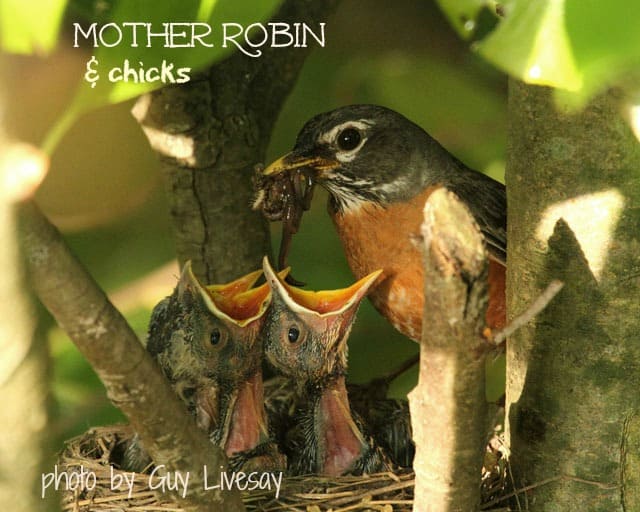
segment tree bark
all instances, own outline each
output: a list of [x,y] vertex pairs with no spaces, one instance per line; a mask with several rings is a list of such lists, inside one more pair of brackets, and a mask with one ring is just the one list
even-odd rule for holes
[[[255,165],[263,161],[273,125],[284,101],[292,88],[309,50],[302,48],[267,48],[258,59],[237,52],[184,85],[165,88],[142,97],[134,107],[133,114],[140,123],[154,150],[160,154],[174,228],[177,254],[181,266],[190,258],[195,275],[208,283],[223,282],[260,267],[261,258],[271,251],[267,223],[260,213],[250,210],[253,194],[252,180]],[[314,24],[324,20],[337,4],[336,0],[318,2],[312,1],[288,0],[273,20]]]
[[481,232],[467,208],[451,192],[441,189],[431,194],[426,204],[423,230],[425,253],[425,310],[421,346],[419,383],[409,396],[416,453],[414,463],[416,478],[414,511],[453,512],[470,512],[479,509],[481,469],[486,441],[487,402],[485,396],[485,358],[489,345],[482,335],[488,298],[488,261]]
[[527,496],[529,510],[596,511],[621,511],[640,510],[640,305],[640,146],[621,114],[622,96],[614,89],[594,100],[582,113],[571,114],[555,107],[551,90],[513,81],[510,85],[509,102],[511,124],[507,171],[508,211],[508,312],[522,310],[554,278],[566,284],[555,300],[535,321],[516,332],[507,345],[507,432],[516,487],[533,485]]
[[8,181],[6,177],[11,173],[19,173],[18,169],[2,161],[11,148],[0,139],[0,206],[0,268],[5,269],[0,280],[0,390],[0,396],[4,397],[0,421],[0,501],[7,510],[30,512],[55,509],[55,502],[53,493],[41,498],[41,476],[51,461],[45,454],[49,453],[50,403],[50,357],[45,337],[38,327],[38,316],[24,274],[24,267],[20,259],[17,234],[16,197],[11,197],[6,185]]
[[111,304],[104,293],[71,253],[59,233],[42,214],[33,202],[26,202],[20,207],[21,239],[32,284],[39,298],[78,347],[102,381],[112,402],[126,414],[147,450],[157,464],[165,464],[168,471],[189,473],[188,495],[181,503],[186,511],[235,511],[244,509],[238,491],[204,490],[203,469],[206,465],[210,482],[219,481],[221,469],[225,467],[225,458],[220,448],[212,444],[187,411],[123,317]]

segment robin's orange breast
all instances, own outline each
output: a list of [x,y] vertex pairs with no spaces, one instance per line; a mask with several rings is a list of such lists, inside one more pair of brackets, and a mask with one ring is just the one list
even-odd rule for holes
[[[376,309],[398,330],[415,341],[420,341],[424,303],[424,279],[421,228],[423,220],[423,208],[427,198],[436,187],[429,187],[409,201],[381,206],[366,202],[357,208],[333,215],[333,220],[344,247],[347,260],[353,273],[360,278],[378,269],[383,269],[383,279],[371,292],[369,296]],[[505,325],[505,268],[500,264],[490,259],[489,276],[489,306],[487,312],[487,325],[493,329],[499,329]]]

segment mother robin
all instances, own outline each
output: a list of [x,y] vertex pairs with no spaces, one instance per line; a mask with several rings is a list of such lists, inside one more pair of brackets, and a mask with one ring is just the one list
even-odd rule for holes
[[328,209],[343,245],[348,263],[357,278],[362,278],[377,269],[384,269],[380,281],[369,295],[374,305],[401,333],[418,342],[421,334],[424,300],[424,279],[420,229],[425,201],[436,188],[443,186],[457,194],[474,216],[482,232],[490,258],[489,275],[489,304],[487,314],[487,326],[500,329],[505,323],[506,208],[505,188],[502,184],[468,167],[452,155],[421,128],[395,111],[375,105],[351,105],[318,115],[307,122],[298,135],[293,150],[261,171],[265,179],[285,173],[303,170],[311,180],[327,189],[330,195]]

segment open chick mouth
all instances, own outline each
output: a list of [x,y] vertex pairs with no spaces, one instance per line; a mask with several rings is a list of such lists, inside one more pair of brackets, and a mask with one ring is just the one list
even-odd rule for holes
[[[310,207],[315,185],[314,175],[314,169],[307,167],[298,167],[271,174],[264,174],[263,166],[256,166],[254,181],[255,196],[252,207],[255,210],[261,210],[264,216],[270,221],[282,220],[282,233],[278,257],[278,271],[287,267],[287,261],[293,235],[297,233],[303,215]],[[296,287],[305,285],[288,275],[285,280]]]

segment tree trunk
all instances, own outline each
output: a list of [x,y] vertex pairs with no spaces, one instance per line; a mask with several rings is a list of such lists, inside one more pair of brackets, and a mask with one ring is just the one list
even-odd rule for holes
[[53,509],[55,504],[55,493],[50,493],[44,500],[41,496],[41,475],[50,461],[45,455],[49,450],[49,414],[50,358],[46,340],[38,326],[38,317],[24,274],[24,269],[19,256],[17,233],[16,198],[10,196],[7,185],[11,181],[5,178],[11,173],[19,175],[19,161],[16,166],[9,165],[6,158],[11,148],[0,141],[0,202],[0,268],[4,269],[0,282],[0,394],[3,398],[2,411],[0,419],[0,502],[6,510],[33,512]]
[[[249,209],[253,196],[252,180],[255,165],[263,162],[273,126],[283,103],[293,86],[309,50],[302,48],[266,48],[260,58],[253,58],[237,52],[184,85],[167,87],[142,97],[134,107],[133,114],[142,126],[153,148],[162,157],[165,182],[173,222],[179,265],[190,259],[196,275],[208,283],[223,282],[260,267],[261,258],[271,250],[267,224],[261,213]],[[288,0],[272,21],[302,22],[314,25],[324,20],[338,1],[306,2]]]
[[596,99],[581,113],[571,114],[555,108],[550,89],[511,82],[509,96],[511,126],[507,174],[509,232],[508,301],[509,312],[522,311],[553,278],[564,281],[564,289],[540,316],[512,336],[507,347],[507,433],[516,487],[531,486],[527,494],[528,510],[597,511],[621,511],[640,510],[640,225],[640,146],[621,114],[622,95],[614,89]]

